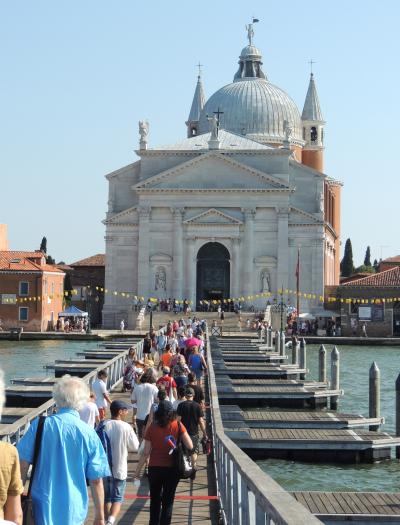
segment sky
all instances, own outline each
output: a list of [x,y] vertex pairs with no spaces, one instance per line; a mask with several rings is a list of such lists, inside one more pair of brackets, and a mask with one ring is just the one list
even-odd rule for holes
[[397,216],[399,191],[397,155],[400,115],[399,92],[399,38],[400,1],[394,0],[375,1],[369,0],[310,2],[290,0],[281,3],[260,1],[236,2],[229,0],[190,2],[76,0],[1,1],[0,6],[0,223],[8,224],[10,250],[38,250],[42,236],[47,236],[48,252],[58,261],[72,262],[104,251],[104,220],[107,203],[106,174],[138,159],[133,151],[138,147],[138,120],[150,121],[149,147],[176,142],[186,136],[186,123],[196,82],[198,61],[203,64],[203,80],[207,98],[224,85],[232,81],[241,49],[247,44],[245,26],[253,16],[261,20],[255,27],[254,43],[263,53],[263,68],[270,81],[286,91],[302,109],[308,85],[311,59],[323,115],[327,123],[325,131],[325,173],[344,183],[342,194],[342,251],[348,236],[352,242],[355,266],[362,265],[367,245],[371,246],[372,260],[400,254]]

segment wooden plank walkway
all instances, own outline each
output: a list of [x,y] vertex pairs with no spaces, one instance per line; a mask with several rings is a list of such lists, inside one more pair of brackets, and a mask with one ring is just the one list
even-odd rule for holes
[[241,422],[249,428],[335,428],[339,429],[344,428],[351,428],[382,424],[384,418],[366,418],[361,415],[348,414],[325,411],[300,411],[248,410],[242,411],[239,406],[229,405],[221,405],[223,409],[222,412],[224,423],[232,428],[236,422]]
[[359,462],[368,462],[391,458],[391,448],[400,446],[400,438],[393,437],[386,433],[357,429],[326,429],[274,428],[270,429],[256,428],[244,428],[239,426],[238,428],[226,428],[227,435],[241,448],[253,458],[266,458],[271,457],[287,459],[300,459],[316,461],[325,461],[329,460]]
[[[213,471],[212,457],[199,454],[198,461],[198,470],[195,481],[183,480],[178,484],[174,506],[172,524],[177,525],[192,524],[217,525],[219,504],[216,495],[216,489]],[[144,525],[149,523],[149,509],[150,503],[148,482],[146,476],[142,476],[140,487],[136,488],[133,484],[133,476],[137,463],[137,453],[129,453],[128,464],[128,474],[126,495],[119,518],[115,523],[119,525]],[[130,404],[130,393],[115,392],[111,394],[112,399],[123,399]],[[92,501],[90,505],[87,524],[91,524],[94,516]]]
[[317,517],[326,523],[346,523],[350,522],[359,523],[389,524],[400,523],[400,492],[383,493],[377,492],[323,492],[314,491],[310,492],[291,492],[292,496]]

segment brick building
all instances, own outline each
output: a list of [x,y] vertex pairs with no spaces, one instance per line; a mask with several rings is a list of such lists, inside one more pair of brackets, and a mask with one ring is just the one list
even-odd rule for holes
[[394,256],[380,261],[379,264],[379,272],[380,272],[396,267],[400,267],[400,255],[396,256]]
[[64,271],[70,275],[71,284],[76,293],[72,297],[72,304],[89,313],[92,327],[101,326],[102,322],[102,310],[104,302],[104,292],[99,289],[104,289],[105,273],[105,254],[97,254],[62,267]]
[[29,252],[25,251],[0,251],[0,316],[2,329],[6,330],[13,327],[23,327],[25,331],[45,331],[53,328],[53,324],[57,319],[58,313],[63,310],[63,290],[65,273],[56,266],[47,264],[44,254],[40,251]]
[[341,323],[343,336],[361,335],[361,326],[365,322],[367,326],[367,332],[369,336],[385,337],[394,336],[400,336],[400,266],[395,266],[390,269],[342,284],[337,289],[338,296],[341,300]]

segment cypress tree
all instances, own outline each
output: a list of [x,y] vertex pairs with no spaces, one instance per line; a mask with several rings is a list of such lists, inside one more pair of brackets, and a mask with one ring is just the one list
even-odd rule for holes
[[373,263],[373,265],[375,272],[378,272],[379,270],[379,264],[376,258]]
[[44,236],[42,239],[40,246],[40,251],[41,251],[46,254],[47,254],[47,238]]
[[343,277],[347,277],[351,275],[354,271],[352,248],[351,240],[347,238],[345,246],[344,255],[340,265],[341,270],[341,274]]
[[368,246],[366,250],[366,252],[364,260],[364,265],[367,266],[371,266],[371,258],[370,247]]

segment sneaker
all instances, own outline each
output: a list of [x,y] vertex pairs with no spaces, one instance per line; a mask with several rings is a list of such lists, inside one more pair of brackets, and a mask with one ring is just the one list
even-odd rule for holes
[[134,478],[133,484],[135,487],[139,487],[141,482],[139,478]]
[[196,471],[197,473],[196,469],[194,469],[192,475],[191,473],[190,479],[194,481],[196,478]]

